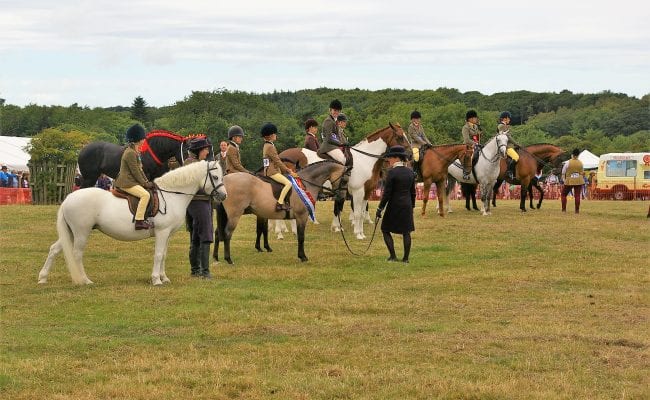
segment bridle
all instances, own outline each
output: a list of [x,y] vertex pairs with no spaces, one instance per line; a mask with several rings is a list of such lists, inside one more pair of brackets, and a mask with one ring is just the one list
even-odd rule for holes
[[507,148],[507,144],[501,143],[500,144],[499,137],[500,136],[506,136],[503,134],[497,134],[494,139],[496,142],[497,147],[497,151],[494,157],[491,159],[486,156],[483,151],[484,147],[481,147],[480,152],[481,156],[486,159],[489,163],[493,164],[499,162],[499,161],[502,157],[500,149],[503,148]]
[[[218,201],[223,200],[223,196],[217,191],[225,184],[222,182],[218,182],[219,179],[214,177],[211,173],[211,171],[219,169],[219,165],[217,161],[206,162],[206,176],[203,183],[202,190],[206,193],[206,186],[209,178],[211,184],[213,188],[209,194],[205,193],[212,199],[213,198]],[[195,196],[197,193],[187,193],[183,192],[166,190],[156,186],[156,190],[160,191],[160,196],[165,204],[165,208],[164,213],[162,209],[159,212],[164,215],[166,212],[166,200],[163,193],[168,193],[179,194],[189,196]],[[215,167],[210,167],[211,162],[215,163]]]
[[[399,135],[397,129],[391,125],[389,126],[392,130],[392,136],[386,141],[389,142],[394,141],[399,144],[403,143],[405,141],[411,148],[411,145],[406,135]],[[364,155],[379,159],[383,158],[384,154],[379,154],[379,155],[366,152],[361,150],[354,147],[348,147],[352,150]],[[387,147],[391,147],[390,146],[387,142]],[[396,137],[396,139],[392,138]]]

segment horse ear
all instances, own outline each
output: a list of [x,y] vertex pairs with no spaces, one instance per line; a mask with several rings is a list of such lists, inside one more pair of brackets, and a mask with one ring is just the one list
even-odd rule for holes
[[389,125],[394,131],[395,129],[395,128],[392,123],[392,122],[389,121]]

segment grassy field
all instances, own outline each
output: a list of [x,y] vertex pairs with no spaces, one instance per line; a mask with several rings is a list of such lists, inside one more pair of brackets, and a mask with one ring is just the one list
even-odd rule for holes
[[[331,203],[319,203],[318,214],[328,224],[308,225],[306,247],[309,263],[298,263],[294,237],[272,242],[274,253],[257,254],[253,247],[254,220],[246,216],[240,224],[233,240],[234,266],[220,264],[213,267],[214,281],[191,279],[187,259],[187,234],[181,231],[172,238],[166,266],[172,284],[154,288],[149,283],[154,241],[123,243],[94,232],[85,253],[86,272],[95,285],[83,287],[73,285],[62,257],[57,260],[47,285],[37,285],[37,275],[55,238],[56,206],[4,206],[0,208],[0,398],[7,399],[405,399],[650,399],[650,221],[645,218],[648,202],[583,201],[582,214],[561,213],[558,200],[546,202],[541,210],[520,214],[517,201],[502,201],[489,217],[465,211],[460,202],[453,202],[456,211],[443,219],[437,216],[417,217],[410,264],[388,263],[380,232],[366,257],[354,257],[347,252],[339,235],[328,232]],[[362,251],[368,242],[352,241],[355,251]],[[401,258],[401,237],[396,237],[397,251]]]

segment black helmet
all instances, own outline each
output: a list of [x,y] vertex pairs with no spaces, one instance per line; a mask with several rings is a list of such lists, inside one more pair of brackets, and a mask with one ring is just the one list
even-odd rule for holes
[[506,118],[512,119],[511,113],[509,111],[505,111],[500,114],[499,120],[504,120],[502,119]]
[[339,121],[343,121],[347,122],[348,120],[345,114],[341,113],[337,116],[337,122]]
[[411,119],[415,119],[415,118],[419,119],[421,118],[421,114],[420,112],[416,110],[411,113],[410,116]]
[[389,151],[385,154],[384,158],[395,157],[397,157],[403,160],[405,160],[409,157],[405,150],[403,146],[395,145],[397,146],[394,146],[390,147]]
[[316,127],[318,126],[318,122],[314,119],[312,118],[310,118],[306,120],[304,126],[306,131],[307,130],[312,126]]
[[235,126],[231,126],[228,131],[228,139],[232,139],[233,137],[238,136],[244,137],[244,133],[243,129],[239,126],[237,125],[233,125]]
[[137,124],[136,124],[128,128],[126,132],[126,141],[131,143],[135,143],[145,138],[146,134],[144,129],[141,125]]
[[191,139],[189,146],[189,150],[195,153],[196,153],[202,149],[211,147],[211,145],[207,139],[208,138],[199,137]]
[[330,109],[338,110],[342,110],[343,107],[342,106],[341,102],[337,99],[336,99],[332,101],[331,102],[329,106]]
[[468,110],[466,114],[466,121],[472,118],[478,117],[478,115],[476,111],[474,110]]
[[261,136],[264,137],[269,136],[273,134],[278,134],[278,130],[276,126],[275,125],[271,123],[266,123],[261,129]]

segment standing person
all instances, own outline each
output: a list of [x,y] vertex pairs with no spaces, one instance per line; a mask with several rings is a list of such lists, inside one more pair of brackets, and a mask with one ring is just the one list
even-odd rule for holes
[[481,136],[482,132],[478,123],[478,116],[476,110],[469,110],[466,114],[466,122],[462,129],[462,134],[463,142],[466,146],[466,150],[463,159],[463,180],[469,180],[472,169],[472,160],[474,152],[476,146],[480,145]]
[[239,147],[243,141],[244,135],[243,129],[237,125],[229,127],[228,134],[229,142],[226,157],[226,169],[223,173],[243,172],[250,173],[241,163],[240,151]]
[[216,159],[219,163],[224,174],[226,173],[227,167],[227,156],[228,142],[225,141],[221,141],[219,145],[220,150],[216,157]]
[[20,182],[20,187],[23,188],[29,188],[29,171],[23,171]]
[[338,134],[338,130],[336,122],[339,114],[341,113],[342,107],[342,103],[337,99],[330,101],[329,110],[329,115],[325,119],[322,124],[321,138],[323,142],[327,140],[325,139],[333,134]]
[[140,149],[144,141],[146,135],[143,127],[136,123],[127,130],[126,135],[127,147],[122,155],[120,169],[117,177],[115,181],[115,187],[140,199],[137,208],[135,218],[135,230],[153,229],[154,225],[153,222],[145,221],[145,214],[148,203],[150,199],[150,193],[145,189],[154,189],[154,183],[149,181],[144,173],[140,156]]
[[426,136],[423,128],[421,124],[421,113],[416,110],[410,114],[411,121],[408,128],[407,133],[411,145],[413,157],[414,167],[414,171],[419,171],[420,151],[421,146],[426,145],[424,144],[432,145],[428,138]]
[[[210,200],[210,196],[201,189],[193,198],[188,207],[186,217],[187,227],[190,232],[190,238],[189,259],[191,270],[191,276],[207,279],[212,279],[209,268],[210,260],[210,246],[213,241],[212,209]],[[206,138],[194,138],[190,143],[186,165],[206,159],[209,154],[211,145]]]
[[97,187],[104,190],[108,190],[107,191],[111,189],[112,182],[110,178],[106,175],[102,173],[96,182],[95,187]]
[[402,146],[392,146],[385,157],[391,166],[384,180],[384,191],[376,214],[377,218],[381,218],[384,207],[386,207],[386,213],[381,225],[384,241],[389,252],[388,261],[397,261],[393,240],[391,233],[403,234],[404,251],[403,262],[408,263],[411,245],[411,239],[410,232],[414,231],[413,209],[415,205],[416,194],[415,185],[415,178],[412,170],[405,165],[408,155]]
[[512,138],[511,134],[509,130],[510,129],[511,115],[509,111],[505,111],[500,114],[499,121],[497,127],[497,134],[504,134],[508,136],[507,151],[508,158],[507,161],[507,177],[511,180],[515,180],[516,170],[516,165],[519,159],[519,156],[515,149],[515,144]]
[[304,126],[306,134],[305,135],[305,139],[303,147],[310,150],[317,152],[319,148],[320,143],[316,135],[318,128],[318,124],[316,120],[311,118],[306,121]]
[[282,174],[289,174],[295,177],[299,176],[288,168],[281,160],[273,142],[277,140],[278,129],[273,123],[266,123],[261,130],[261,135],[264,139],[263,150],[263,159],[264,175],[285,186],[279,196],[275,209],[277,211],[286,211],[290,210],[289,205],[284,204],[286,195],[291,188],[291,182]]
[[578,158],[580,152],[577,148],[572,151],[572,156],[570,160],[564,164],[562,171],[562,175],[564,183],[562,190],[561,196],[562,212],[566,212],[567,198],[568,193],[573,189],[575,205],[575,214],[579,213],[582,188],[584,184],[584,170],[583,163]]
[[8,183],[8,168],[6,165],[2,165],[0,171],[0,187],[7,187]]

